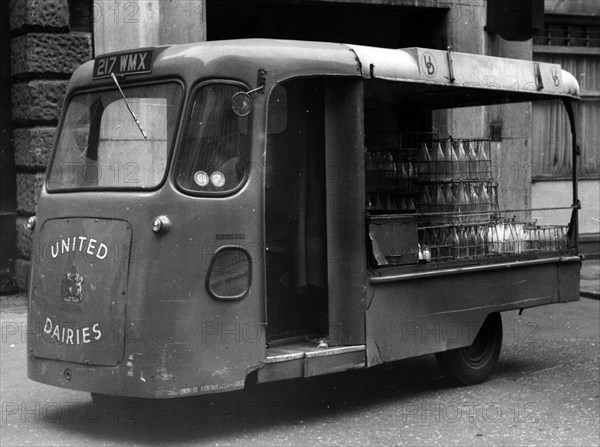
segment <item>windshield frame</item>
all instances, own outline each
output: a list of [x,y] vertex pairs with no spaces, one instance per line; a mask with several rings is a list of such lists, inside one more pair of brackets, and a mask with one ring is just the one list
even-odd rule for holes
[[75,192],[126,192],[130,191],[143,192],[155,191],[162,188],[169,176],[173,155],[180,139],[180,130],[183,112],[187,97],[187,89],[184,81],[177,77],[168,77],[164,78],[156,78],[148,81],[140,80],[129,82],[120,80],[120,84],[123,89],[136,88],[165,84],[176,84],[180,89],[180,97],[171,144],[167,147],[166,164],[161,180],[156,185],[149,187],[130,186],[122,187],[106,186],[53,188],[49,186],[51,180],[50,175],[58,152],[61,133],[63,132],[67,115],[67,109],[74,97],[81,95],[99,93],[110,91],[118,92],[117,86],[111,82],[106,82],[96,87],[91,83],[82,87],[75,88],[69,92],[64,101],[59,123],[56,130],[51,157],[47,166],[44,184],[46,192],[50,194],[57,194]]
[[185,109],[182,114],[182,121],[180,124],[180,136],[177,147],[173,155],[173,164],[170,175],[172,183],[178,191],[189,196],[209,198],[219,198],[231,196],[236,194],[246,186],[251,176],[250,171],[253,165],[253,146],[252,139],[257,111],[257,102],[253,100],[253,108],[251,112],[248,116],[248,136],[250,143],[248,165],[244,173],[244,177],[235,188],[224,191],[200,191],[184,188],[178,180],[178,177],[186,150],[184,144],[191,126],[191,116],[197,93],[205,86],[213,84],[226,84],[241,87],[242,91],[247,91],[251,88],[245,83],[234,79],[216,78],[203,79],[190,88],[189,93],[186,98],[186,102]]

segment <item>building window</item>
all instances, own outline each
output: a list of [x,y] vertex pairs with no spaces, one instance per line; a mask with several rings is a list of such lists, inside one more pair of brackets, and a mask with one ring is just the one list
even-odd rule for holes
[[600,17],[563,16],[559,15],[546,15],[544,22],[544,28],[533,38],[533,45],[580,47],[600,47]]
[[[597,124],[600,120],[600,17],[581,17],[548,15],[545,19],[545,26],[534,39],[533,59],[542,62],[557,64],[575,76],[581,88],[581,100],[574,104],[577,126],[577,141],[581,148],[581,155],[578,161],[578,174],[583,178],[600,178],[600,130]],[[536,103],[533,107],[533,177],[539,179],[569,178],[572,170],[571,135],[565,109],[549,103]]]

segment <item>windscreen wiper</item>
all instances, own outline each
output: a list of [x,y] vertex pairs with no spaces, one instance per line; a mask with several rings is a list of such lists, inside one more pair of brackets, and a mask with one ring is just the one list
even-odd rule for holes
[[116,75],[113,73],[111,73],[111,76],[114,82],[121,94],[126,105],[126,106],[138,127],[140,131],[144,138],[144,139],[148,139],[143,129],[142,128],[140,123],[135,114],[130,107],[126,98],[118,82]]

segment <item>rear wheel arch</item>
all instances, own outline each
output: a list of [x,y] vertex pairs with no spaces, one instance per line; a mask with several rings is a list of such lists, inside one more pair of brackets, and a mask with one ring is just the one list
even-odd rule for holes
[[491,374],[498,360],[501,351],[503,332],[501,315],[496,312],[487,316],[473,342],[470,346],[437,353],[436,358],[439,367],[448,380],[455,385],[462,386],[474,385],[485,381]]

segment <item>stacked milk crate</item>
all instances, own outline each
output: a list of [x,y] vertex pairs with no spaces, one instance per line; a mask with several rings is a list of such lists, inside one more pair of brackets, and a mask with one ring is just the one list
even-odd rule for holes
[[497,186],[492,181],[490,150],[490,141],[486,139],[464,139],[454,140],[450,139],[422,143],[419,154],[419,198],[418,202],[420,235],[421,244],[434,261],[477,257],[487,255],[487,242],[490,223],[498,212]]
[[490,152],[490,141],[486,139],[446,139],[422,144],[419,153],[418,198],[418,217],[420,250],[427,253],[427,259],[438,261],[531,253],[560,251],[568,248],[568,227],[561,225],[548,225],[542,226],[529,222],[521,222],[501,217],[498,208],[497,186],[492,180]]
[[415,213],[416,206],[417,154],[418,150],[403,146],[403,141],[395,136],[385,135],[379,138],[373,150],[368,151],[365,155],[366,189],[367,210],[372,214],[380,214]]
[[519,254],[531,252],[552,252],[564,250],[568,248],[568,226],[560,225],[539,225],[529,222],[519,222],[512,219],[499,219],[497,222],[490,223],[487,236],[487,252],[494,255],[513,254]]

